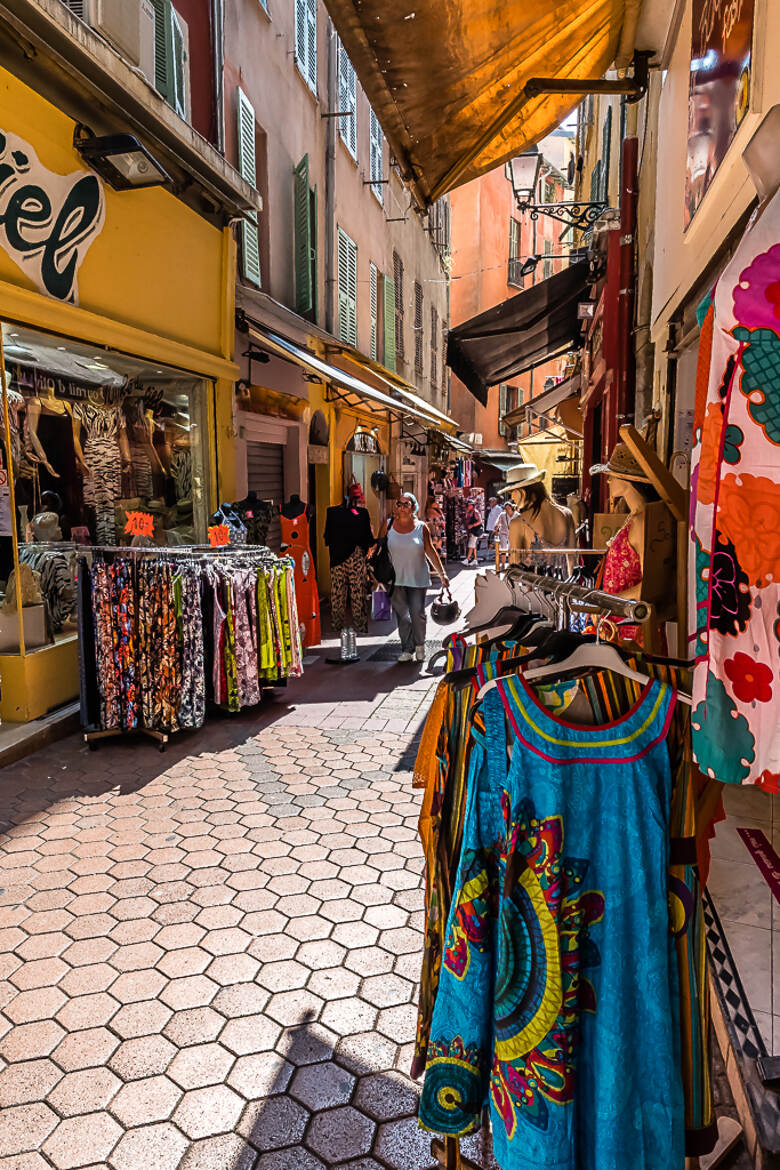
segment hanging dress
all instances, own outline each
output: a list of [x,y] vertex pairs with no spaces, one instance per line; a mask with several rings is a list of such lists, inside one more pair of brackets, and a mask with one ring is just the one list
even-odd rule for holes
[[291,519],[280,513],[280,519],[282,542],[286,547],[286,554],[292,557],[294,564],[295,593],[299,620],[303,630],[303,645],[307,647],[318,645],[321,641],[321,632],[318,590],[310,543],[309,523],[305,511]]
[[73,409],[74,417],[82,424],[86,436],[82,445],[84,461],[90,472],[83,479],[83,502],[95,510],[95,542],[100,545],[114,545],[117,538],[115,506],[121,495],[121,455],[119,443],[119,433],[122,423],[119,406],[101,406],[87,400],[75,404]]
[[694,756],[703,774],[724,782],[757,785],[778,792],[780,763],[780,291],[780,191],[746,233],[714,289],[714,316],[702,331],[697,378],[697,414],[691,477],[691,629],[695,631],[692,733]]
[[483,699],[484,733],[475,732],[461,855],[449,917],[419,1114],[423,1127],[444,1134],[464,1135],[479,1127],[483,1105],[490,1105],[495,1160],[503,1170],[679,1170],[684,1164],[684,1106],[680,1074],[677,973],[667,909],[671,773],[666,738],[675,702],[671,687],[652,680],[626,715],[602,726],[581,726],[553,716],[520,678],[506,678]]

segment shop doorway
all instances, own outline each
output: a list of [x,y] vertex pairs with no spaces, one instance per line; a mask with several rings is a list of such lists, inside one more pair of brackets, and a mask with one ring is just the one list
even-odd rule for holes
[[269,548],[278,555],[281,547],[281,530],[277,510],[284,500],[284,447],[280,444],[248,441],[246,445],[247,459],[247,485],[249,493],[254,491],[260,499],[272,501],[275,506],[274,515],[268,529],[267,542]]

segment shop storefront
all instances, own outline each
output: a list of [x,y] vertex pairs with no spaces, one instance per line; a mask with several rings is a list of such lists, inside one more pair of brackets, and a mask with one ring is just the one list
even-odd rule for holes
[[74,148],[74,121],[9,74],[0,73],[5,112],[0,140],[0,307],[4,361],[0,503],[0,643],[1,715],[4,720],[28,721],[79,695],[74,568],[78,555],[95,546],[123,546],[138,538],[165,547],[198,544],[206,539],[208,515],[218,499],[233,493],[233,459],[223,440],[229,432],[235,368],[230,361],[234,250],[231,232],[202,217],[161,187],[117,192],[86,167]]

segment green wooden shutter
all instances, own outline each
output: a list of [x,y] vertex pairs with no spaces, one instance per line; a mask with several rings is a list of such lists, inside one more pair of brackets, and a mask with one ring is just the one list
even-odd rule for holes
[[172,102],[174,85],[172,73],[172,55],[173,51],[172,40],[173,33],[171,11],[171,0],[152,0],[155,17],[155,87],[167,101]]
[[[256,188],[257,179],[256,170],[256,136],[254,108],[240,86],[237,91],[238,143],[238,168],[241,175],[252,187]],[[245,279],[261,288],[261,273],[259,249],[259,231],[257,214],[253,211],[245,216],[241,226],[242,260],[242,273]]]
[[312,280],[312,235],[311,208],[309,181],[309,157],[308,152],[294,169],[294,251],[296,311],[302,314],[310,312],[314,308]]
[[601,158],[602,164],[599,199],[605,202],[609,202],[610,161],[611,149],[612,109],[610,105],[607,110],[602,129],[602,145]]
[[171,23],[171,53],[170,64],[171,88],[170,103],[179,115],[183,118],[187,118],[185,70],[186,68],[184,36],[180,20],[175,10],[171,7],[170,11]]
[[338,232],[338,270],[337,275],[338,297],[338,336],[340,341],[353,346],[357,346],[357,246],[339,227]]
[[370,333],[369,355],[373,361],[378,361],[378,270],[374,264],[370,262],[369,271]]
[[499,384],[498,428],[499,434],[506,437],[507,427],[503,420],[507,410],[507,392],[508,388],[506,384]]
[[384,327],[384,365],[391,371],[396,371],[395,320],[395,281],[386,275],[383,276]]

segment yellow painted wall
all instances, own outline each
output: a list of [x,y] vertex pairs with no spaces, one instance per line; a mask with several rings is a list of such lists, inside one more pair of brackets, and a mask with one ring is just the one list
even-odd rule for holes
[[[211,508],[219,498],[234,498],[235,456],[232,403],[237,368],[233,364],[235,280],[235,245],[231,230],[214,227],[163,188],[118,193],[105,184],[105,221],[101,233],[94,238],[78,270],[78,304],[67,303],[43,294],[6,251],[0,227],[0,320],[14,321],[173,366],[207,378],[206,436]],[[75,639],[26,655],[0,655],[0,718],[25,722],[78,695],[78,675]],[[0,131],[24,140],[47,170],[66,177],[87,170],[72,145],[74,122],[10,74],[0,68]]]

